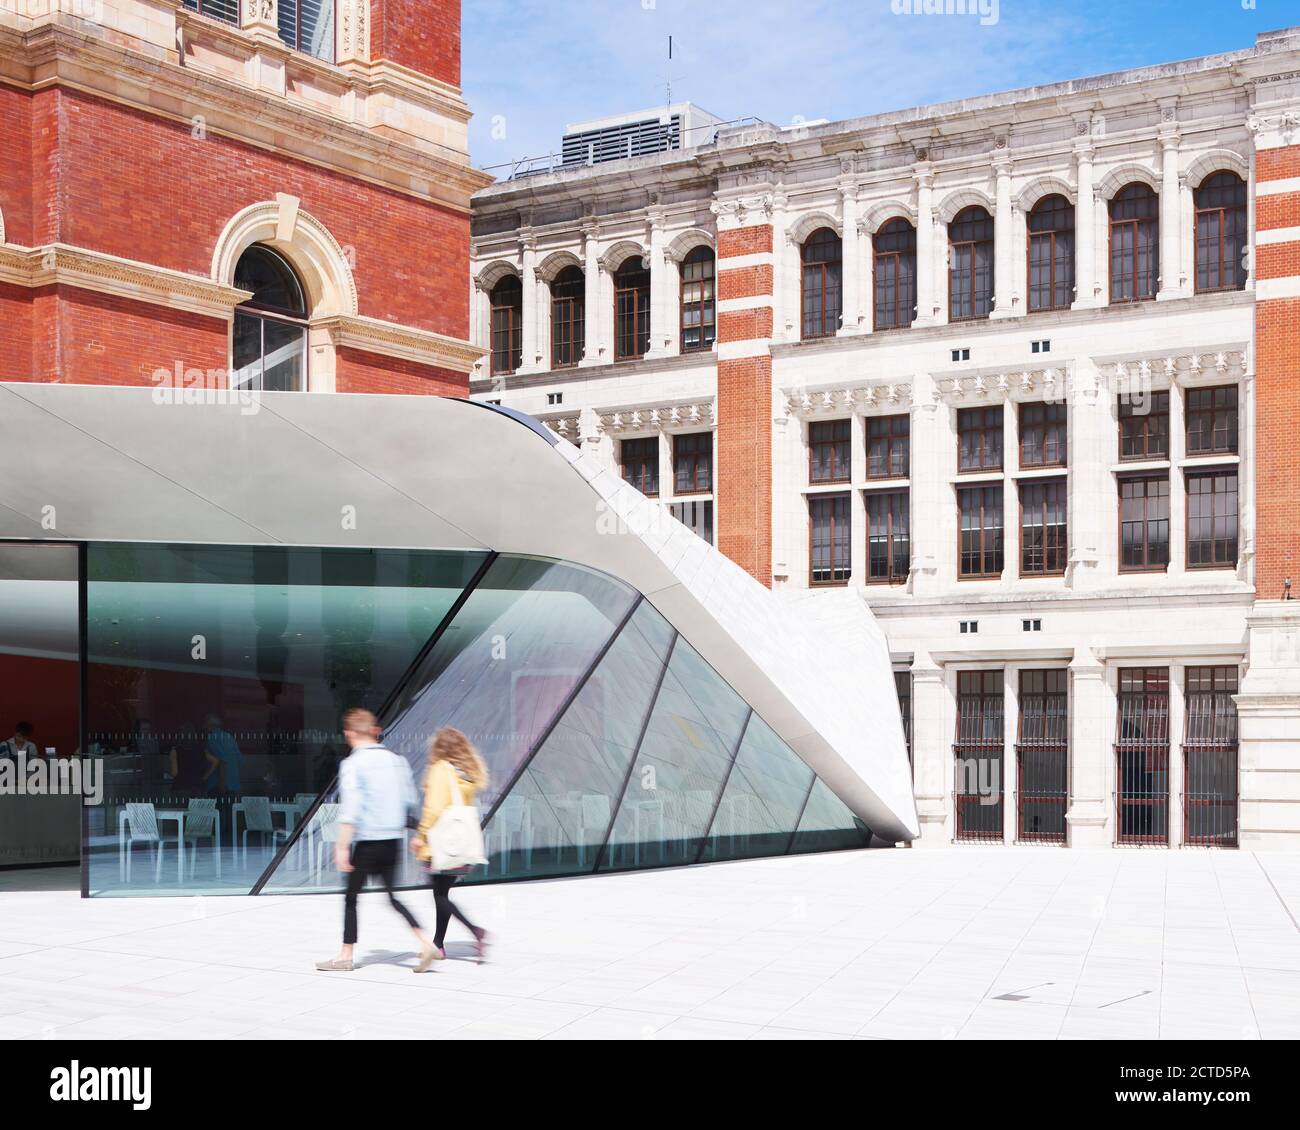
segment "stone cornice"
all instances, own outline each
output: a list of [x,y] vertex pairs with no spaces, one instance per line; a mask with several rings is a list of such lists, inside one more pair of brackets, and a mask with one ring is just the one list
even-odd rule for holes
[[710,399],[646,405],[599,412],[599,430],[603,433],[613,435],[628,432],[656,432],[679,428],[698,426],[712,426],[716,420],[714,402]]
[[[0,80],[30,91],[63,86],[190,125],[195,114],[203,115],[205,130],[434,202],[459,212],[468,213],[470,195],[492,182],[491,177],[471,167],[466,157],[453,151],[436,152],[433,146],[401,141],[391,132],[384,132],[198,68],[177,66],[168,52],[125,47],[61,23],[46,23],[26,33],[0,25]],[[374,78],[358,76],[356,63],[348,68],[334,67],[290,51],[286,66],[343,88],[379,90],[399,81],[397,68],[386,63],[371,66]],[[462,100],[455,105],[427,83],[418,91],[402,79],[403,96],[423,97],[431,108],[463,122],[467,113]],[[230,35],[249,48],[246,33],[204,20],[201,28],[204,36]]]
[[784,388],[788,413],[792,416],[802,418],[849,413],[888,412],[895,409],[904,409],[911,403],[912,386],[910,381],[897,381],[866,385],[845,383],[814,388]]
[[467,373],[486,350],[450,336],[358,315],[336,315],[312,321],[312,327],[326,330],[336,348],[346,348],[393,357],[419,364]]
[[0,282],[33,288],[54,285],[65,285],[164,306],[229,321],[235,306],[251,297],[250,292],[213,282],[207,278],[93,251],[56,243],[33,248],[9,244],[0,245]]

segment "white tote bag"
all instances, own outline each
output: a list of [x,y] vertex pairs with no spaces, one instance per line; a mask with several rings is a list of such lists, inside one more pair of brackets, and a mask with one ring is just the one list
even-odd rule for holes
[[487,863],[479,814],[474,806],[465,804],[455,769],[449,766],[451,781],[451,803],[442,813],[430,832],[431,866],[433,871],[442,872],[451,871]]

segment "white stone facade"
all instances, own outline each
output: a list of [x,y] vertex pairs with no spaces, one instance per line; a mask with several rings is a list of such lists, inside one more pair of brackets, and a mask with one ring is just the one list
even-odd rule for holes
[[[773,251],[726,259],[726,268],[772,268],[772,298],[721,298],[718,315],[771,306],[773,586],[807,609],[829,594],[810,584],[808,500],[822,491],[850,496],[852,588],[871,606],[886,632],[897,670],[911,671],[914,775],[924,848],[957,842],[954,793],[959,672],[997,669],[1005,689],[1003,839],[1017,840],[1017,698],[1022,668],[1069,671],[1068,833],[1070,846],[1109,846],[1123,838],[1116,815],[1118,684],[1123,668],[1159,667],[1169,674],[1168,846],[1184,846],[1183,726],[1187,668],[1227,667],[1256,681],[1248,713],[1243,707],[1238,844],[1300,849],[1300,671],[1296,616],[1257,608],[1254,584],[1254,405],[1255,283],[1249,266],[1243,289],[1197,294],[1194,191],[1212,173],[1233,172],[1248,185],[1250,246],[1254,246],[1254,165],[1265,110],[1275,129],[1300,102],[1300,28],[1265,36],[1249,51],[799,130],[738,126],[697,150],[503,182],[475,196],[471,279],[475,341],[489,347],[488,290],[504,273],[519,273],[524,285],[523,363],[516,374],[492,377],[485,361],[471,387],[475,396],[535,414],[614,466],[626,436],[661,435],[660,481],[671,483],[671,434],[698,429],[716,395],[718,351],[682,355],[678,343],[678,263],[695,245],[717,243],[720,214],[760,208],[773,228]],[[1006,564],[999,578],[959,578],[957,486],[958,411],[980,405],[1002,410],[1003,469],[976,478],[1003,493]],[[1153,302],[1110,303],[1109,201],[1134,181],[1152,187],[1159,199],[1159,281]],[[1026,214],[1042,196],[1056,193],[1075,206],[1074,301],[1068,309],[1029,313]],[[992,311],[985,320],[949,322],[947,223],[972,203],[985,207],[995,222]],[[1219,569],[1188,567],[1186,474],[1206,467],[1234,469],[1238,477],[1237,557]],[[1121,570],[1118,477],[1138,470],[1168,477],[1170,561],[1160,573]],[[1069,545],[1063,576],[1020,577],[1019,486],[1042,476],[1066,481]],[[895,216],[917,226],[916,318],[908,329],[873,330],[873,236]],[[800,245],[822,226],[842,237],[843,315],[837,335],[800,341]],[[910,496],[910,571],[903,584],[868,583],[866,492],[888,488]],[[650,349],[643,360],[613,362],[613,271],[632,250],[644,255],[652,276]],[[586,359],[574,369],[551,370],[547,335],[550,279],[561,262],[584,268],[588,311]],[[1203,456],[1186,451],[1184,415],[1190,390],[1235,387],[1239,430],[1234,453]],[[1168,458],[1121,462],[1117,413],[1120,397],[1170,392]],[[1018,464],[1018,408],[1038,401],[1067,404],[1069,455],[1064,469],[1022,469]],[[868,480],[865,421],[897,413],[910,417],[910,474],[895,480]],[[850,481],[825,487],[809,483],[809,424],[851,420]],[[1248,730],[1273,747],[1250,746]]]

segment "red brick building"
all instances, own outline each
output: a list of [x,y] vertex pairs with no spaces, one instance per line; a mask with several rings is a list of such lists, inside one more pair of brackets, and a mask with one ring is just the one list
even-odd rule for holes
[[461,393],[477,351],[468,345],[468,198],[489,180],[469,166],[466,129],[469,113],[460,92],[460,0],[288,0],[177,0],[53,0],[0,16],[0,301],[0,380],[129,385],[167,380],[218,387],[422,394]]

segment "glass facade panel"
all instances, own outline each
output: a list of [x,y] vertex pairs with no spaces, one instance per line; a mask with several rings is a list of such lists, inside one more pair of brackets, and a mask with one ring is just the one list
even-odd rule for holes
[[376,550],[93,544],[87,548],[87,736],[91,755],[106,758],[105,803],[93,814],[87,851],[90,893],[247,893],[321,789],[328,787],[346,750],[338,731],[338,717],[349,705],[380,709],[483,561],[485,554]]
[[599,869],[606,870],[695,862],[750,713],[748,707],[687,642],[678,637],[614,823]]
[[805,803],[796,834],[790,848],[790,853],[805,853],[864,848],[869,845],[871,832],[820,779],[815,779]]
[[489,865],[484,878],[582,873],[593,870],[610,828],[672,646],[674,630],[647,602],[642,601],[513,787],[486,824],[485,835]]
[[701,862],[784,854],[789,850],[814,776],[812,770],[756,715],[751,715],[739,753],[728,780],[701,855]]

